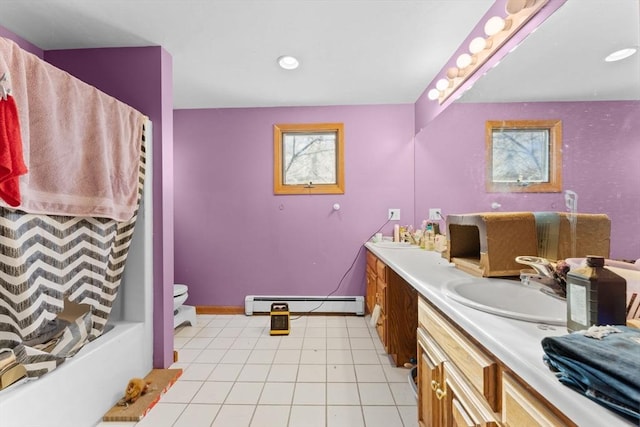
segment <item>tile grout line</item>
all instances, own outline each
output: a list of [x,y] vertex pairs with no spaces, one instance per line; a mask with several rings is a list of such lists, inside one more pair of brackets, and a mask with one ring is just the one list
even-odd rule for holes
[[[254,323],[248,322],[243,322],[242,329],[234,338],[231,344],[220,357],[209,375],[200,382],[200,389],[217,367],[225,365],[222,360],[229,354],[229,350],[247,350],[247,355],[243,359],[242,366],[233,380],[231,389],[220,406],[225,405],[234,386],[240,383],[240,376],[247,366],[253,364],[260,365],[265,364],[269,365],[264,381],[258,381],[262,384],[249,421],[254,422],[261,400],[264,395],[266,385],[276,363],[277,354],[279,350],[297,350],[298,354],[294,363],[285,363],[296,367],[296,374],[293,380],[293,389],[290,403],[286,405],[289,409],[287,420],[292,421],[292,409],[294,405],[295,393],[300,382],[300,367],[307,365],[316,365],[324,367],[324,405],[325,425],[329,425],[329,386],[330,382],[329,367],[333,365],[342,365],[351,366],[354,376],[353,380],[337,381],[337,383],[350,383],[355,385],[357,390],[361,416],[364,423],[364,406],[359,386],[362,382],[358,381],[358,376],[354,368],[362,363],[356,361],[354,350],[364,353],[370,351],[375,356],[373,366],[379,366],[385,379],[386,389],[391,395],[393,404],[387,406],[395,406],[395,412],[400,422],[404,423],[397,398],[393,393],[390,381],[394,379],[389,371],[385,370],[384,365],[376,339],[379,339],[372,329],[365,324],[363,328],[367,331],[367,336],[361,331],[356,331],[356,327],[346,322],[339,323],[337,322],[331,323],[324,319],[321,325],[307,322],[299,327],[304,330],[299,338],[301,342],[291,348],[283,345],[285,341],[281,339],[275,347],[258,347],[258,344],[269,328],[262,326],[262,334],[256,334],[255,329],[259,326]],[[255,362],[250,360],[256,350],[273,350],[273,357],[268,357],[268,362],[256,357]],[[311,354],[309,350],[319,350],[324,352],[322,364],[312,358],[305,360],[305,356]],[[329,354],[332,350],[336,352],[342,351],[348,354],[349,360],[335,358],[334,363],[329,361]],[[347,346],[338,345],[334,349],[329,349],[329,338],[343,338],[346,342]],[[345,336],[340,333],[340,337],[329,337],[328,328],[336,328],[345,329]],[[206,348],[200,350],[190,361],[185,363],[186,367],[198,364],[196,360],[201,354],[213,342],[209,342]],[[229,320],[224,326],[216,325],[222,329],[226,327],[240,327]],[[370,349],[363,338],[367,338],[372,341],[374,347]],[[318,331],[308,328],[324,328],[323,336],[319,336]],[[188,339],[199,338],[204,338],[195,333]],[[243,345],[241,341],[250,339],[250,345]],[[323,341],[320,348],[317,343],[312,343],[316,339]],[[273,381],[277,383],[288,383],[291,381]],[[200,327],[202,328],[209,326],[211,321]],[[212,339],[218,338],[221,330]],[[192,404],[192,397],[186,405]],[[218,411],[213,422],[220,415]],[[347,402],[343,405],[354,406]],[[353,349],[354,343],[359,348]],[[237,345],[239,348],[231,348]],[[307,335],[308,331],[312,335]],[[340,404],[336,406],[344,406]]]

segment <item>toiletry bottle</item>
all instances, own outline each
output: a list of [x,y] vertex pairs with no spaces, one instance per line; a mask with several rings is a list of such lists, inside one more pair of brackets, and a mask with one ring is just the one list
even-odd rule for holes
[[427,234],[426,239],[426,249],[431,251],[435,250],[435,236],[432,224],[428,224],[427,226],[426,233]]
[[572,332],[577,330],[586,329],[594,325],[626,325],[626,280],[620,276],[604,267],[604,257],[592,256],[587,256],[587,266],[567,272],[567,329]]
[[406,240],[406,233],[407,229],[406,226],[400,226],[399,229],[399,241],[401,242],[405,242]]

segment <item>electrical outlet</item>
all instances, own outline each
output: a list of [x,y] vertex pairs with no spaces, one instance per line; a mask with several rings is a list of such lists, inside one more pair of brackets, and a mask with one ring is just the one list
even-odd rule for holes
[[388,212],[388,219],[397,221],[400,220],[400,209],[389,209]]
[[442,219],[441,210],[440,208],[433,208],[429,209],[429,220],[435,221],[440,220]]

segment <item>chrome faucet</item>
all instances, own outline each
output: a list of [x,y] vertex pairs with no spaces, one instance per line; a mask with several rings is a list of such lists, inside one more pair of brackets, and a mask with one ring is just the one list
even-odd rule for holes
[[541,291],[555,297],[566,298],[566,283],[563,277],[559,275],[551,263],[545,258],[529,256],[519,256],[515,258],[516,262],[529,266],[533,269],[532,273],[522,271],[520,277],[523,284],[532,286],[532,282],[540,286]]

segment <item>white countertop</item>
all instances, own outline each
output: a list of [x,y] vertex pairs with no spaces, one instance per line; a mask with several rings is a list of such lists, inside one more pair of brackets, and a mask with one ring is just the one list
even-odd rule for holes
[[468,307],[449,298],[442,289],[442,285],[453,280],[473,277],[458,269],[436,252],[422,250],[416,246],[392,248],[379,246],[369,242],[365,246],[403,278],[423,296],[444,313],[455,323],[471,335],[500,361],[531,386],[558,409],[579,426],[630,426],[634,424],[560,383],[555,376],[543,362],[542,357],[544,353],[541,346],[541,341],[544,337],[564,335],[568,333],[565,326],[550,326],[516,320],[490,314]]

